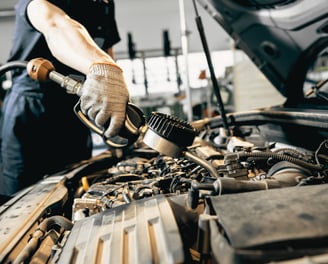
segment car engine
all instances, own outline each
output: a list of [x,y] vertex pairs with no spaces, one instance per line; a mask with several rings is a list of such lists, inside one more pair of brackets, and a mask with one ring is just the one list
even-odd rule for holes
[[[131,263],[137,261],[141,263],[253,263],[265,263],[327,253],[325,238],[328,234],[326,222],[327,210],[323,201],[328,198],[326,190],[327,177],[328,141],[325,137],[328,127],[327,116],[320,113],[287,112],[274,109],[227,115],[232,135],[227,136],[220,117],[208,118],[189,123],[161,113],[153,113],[148,120],[145,131],[133,145],[122,149],[109,149],[89,160],[84,161],[55,175],[48,176],[36,185],[20,193],[2,206],[0,219],[1,263],[22,263],[31,262],[48,263]],[[307,133],[307,148],[302,147],[304,136],[296,133],[301,127]]]
[[[46,175],[43,179],[2,202],[0,209],[0,263],[10,264],[33,263],[143,263],[182,263],[223,264],[238,263],[299,264],[328,263],[328,206],[328,106],[327,77],[321,76],[318,80],[308,75],[309,69],[314,73],[314,62],[319,53],[326,62],[328,42],[326,0],[295,0],[198,0],[207,12],[233,37],[237,47],[242,49],[286,99],[285,104],[247,111],[225,113],[218,96],[219,115],[188,122],[164,113],[153,112],[143,120],[137,120],[137,130],[129,123],[141,113],[130,104],[128,108],[134,118],[128,118],[127,130],[128,138],[117,138],[118,141],[106,140],[106,150],[87,160],[83,160],[51,175]],[[54,80],[67,84],[74,94],[81,84],[66,79],[52,71]],[[5,65],[9,69],[27,66],[25,62],[14,65]],[[76,112],[82,121],[93,127],[81,114],[77,105]],[[313,84],[309,92],[305,88],[305,82]]]

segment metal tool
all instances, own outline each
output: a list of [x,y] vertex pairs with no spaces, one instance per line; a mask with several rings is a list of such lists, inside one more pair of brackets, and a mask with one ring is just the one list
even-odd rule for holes
[[[144,143],[153,149],[163,154],[173,157],[177,157],[183,154],[187,147],[191,145],[196,135],[196,131],[189,123],[165,114],[153,112],[146,125],[145,117],[143,113],[138,107],[131,103],[127,103],[125,123],[118,136],[113,138],[105,138],[103,134],[104,129],[99,127],[82,112],[79,102],[74,108],[74,110],[80,120],[95,132],[103,137],[106,143],[110,146],[117,148],[128,146],[134,143],[140,135]],[[62,87],[65,88],[68,93],[77,94],[83,83],[75,80],[69,77],[56,72],[51,62],[41,58],[37,58],[28,62],[27,66],[27,70],[31,78],[35,80],[42,81],[52,80],[57,83]]]
[[[121,148],[132,145],[138,138],[140,134],[139,128],[145,125],[145,116],[141,109],[129,102],[127,105],[125,122],[118,136],[110,138],[105,137],[103,133],[105,129],[98,126],[82,112],[80,105],[80,101],[74,106],[74,110],[79,119],[93,131],[101,136],[106,144],[115,148]],[[62,87],[65,88],[67,93],[78,94],[78,91],[83,87],[83,83],[75,80],[67,76],[65,76],[55,71],[55,68],[51,62],[42,58],[36,58],[29,61],[26,66],[28,74],[32,79],[43,82],[46,81],[51,80],[58,84]]]

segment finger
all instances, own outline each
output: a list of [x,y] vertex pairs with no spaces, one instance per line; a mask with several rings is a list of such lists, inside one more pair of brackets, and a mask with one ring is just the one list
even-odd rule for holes
[[98,112],[100,111],[95,107],[92,107],[88,109],[87,112],[87,116],[93,120],[95,120],[96,117]]
[[104,136],[108,138],[113,137],[119,134],[120,130],[122,127],[124,123],[124,119],[125,115],[120,114],[116,114],[111,117],[108,128],[105,128]]
[[89,109],[91,109],[94,104],[90,98],[91,97],[85,96],[80,98],[80,107],[83,113],[86,114],[88,113]]
[[105,128],[107,127],[109,122],[110,122],[111,116],[109,113],[102,110],[100,110],[96,115],[94,119],[95,122],[97,126]]

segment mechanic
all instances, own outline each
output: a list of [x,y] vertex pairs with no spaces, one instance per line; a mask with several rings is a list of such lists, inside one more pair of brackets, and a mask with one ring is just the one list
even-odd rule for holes
[[23,188],[36,182],[45,176],[66,168],[74,163],[92,157],[92,143],[90,130],[78,118],[72,110],[80,98],[80,106],[83,112],[100,127],[104,127],[104,136],[111,137],[117,135],[124,122],[126,107],[129,98],[129,94],[122,70],[115,62],[113,56],[113,46],[120,41],[115,17],[114,0],[19,0],[15,8],[16,16],[12,47],[8,61],[27,61],[40,57],[50,61],[57,72],[85,82],[78,96],[67,93],[63,88],[52,82],[40,82],[32,80],[25,69],[15,69],[12,74],[13,83],[4,100],[1,118],[1,159],[0,194],[7,196],[12,195]]

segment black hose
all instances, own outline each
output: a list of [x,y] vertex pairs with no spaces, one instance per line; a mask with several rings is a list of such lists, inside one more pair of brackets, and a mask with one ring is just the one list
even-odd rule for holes
[[14,69],[21,68],[27,69],[26,68],[28,62],[26,61],[10,61],[12,62],[8,62],[1,66],[0,67],[0,76],[9,71]]
[[238,153],[238,155],[239,158],[247,158],[251,157],[262,158],[270,158],[281,161],[288,161],[290,162],[306,168],[313,169],[319,171],[323,170],[324,167],[321,165],[319,165],[303,161],[296,158],[290,157],[292,156],[277,153],[271,152],[242,152]]
[[185,157],[199,165],[206,169],[211,176],[216,179],[219,178],[218,172],[216,170],[208,161],[204,160],[197,156],[193,154],[189,151],[188,150],[184,152]]

